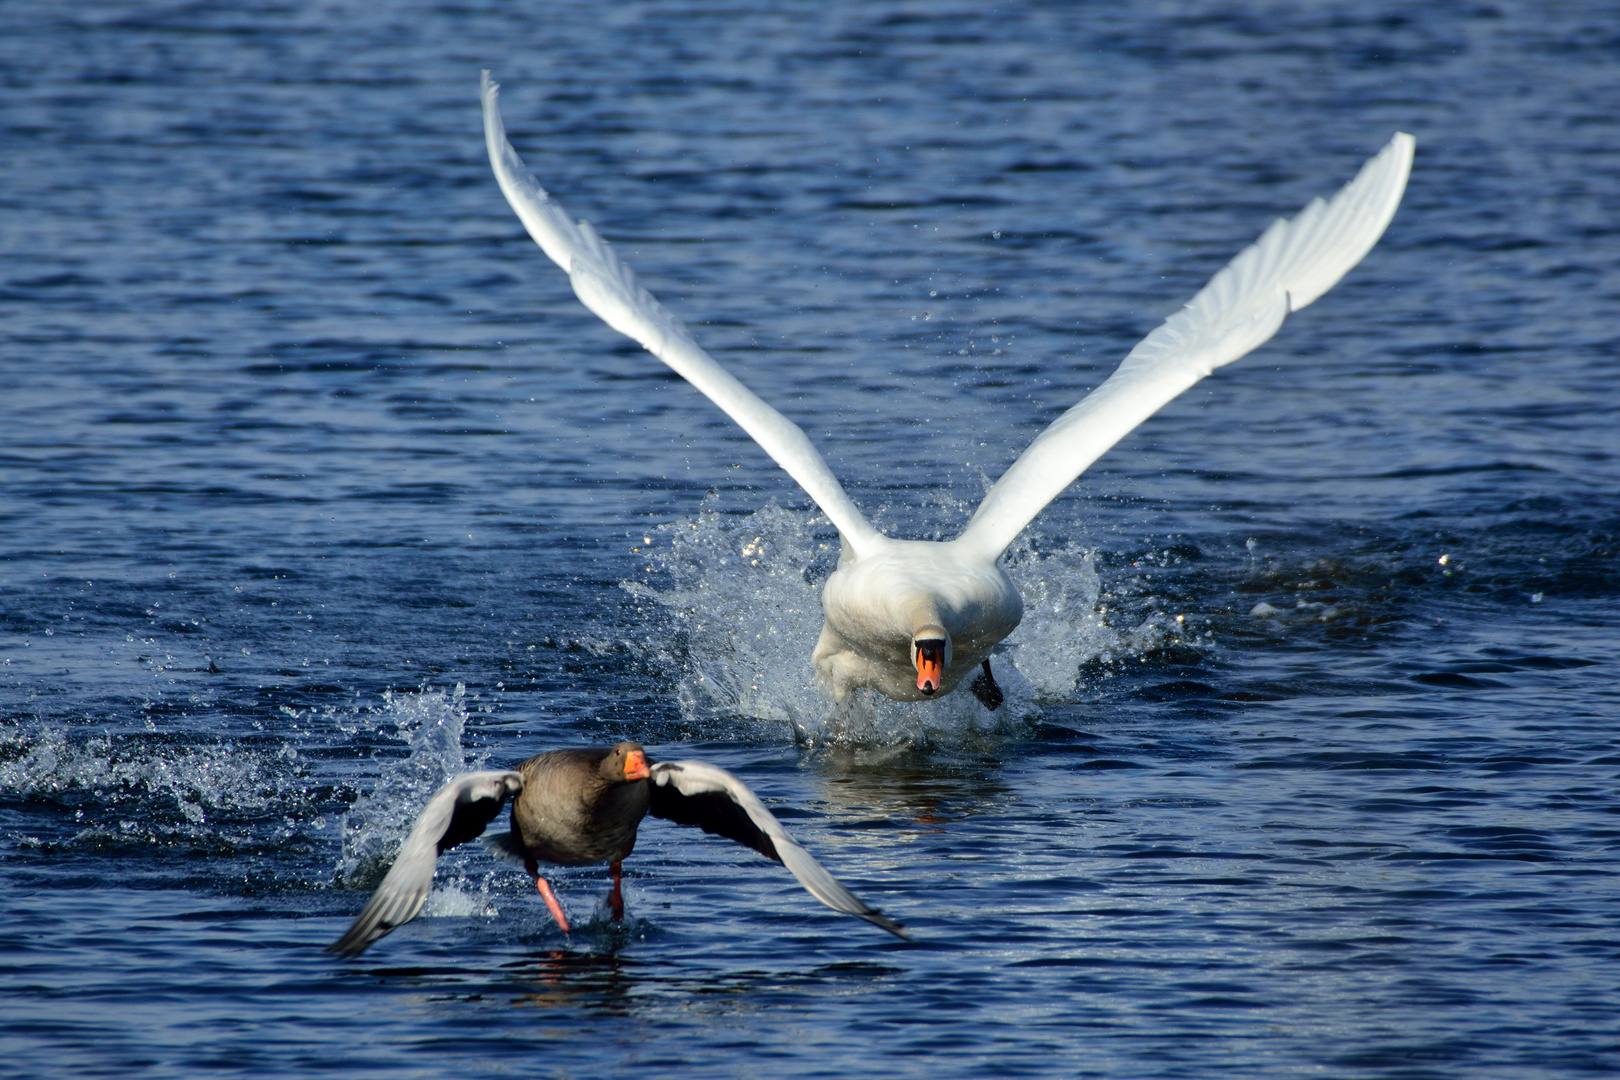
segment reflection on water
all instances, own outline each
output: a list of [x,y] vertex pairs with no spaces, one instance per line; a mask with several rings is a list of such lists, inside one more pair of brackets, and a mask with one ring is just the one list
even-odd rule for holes
[[626,1016],[634,1014],[653,1020],[672,1009],[711,1017],[753,1013],[788,998],[848,997],[873,991],[904,974],[904,968],[868,961],[841,961],[808,968],[771,966],[771,970],[715,970],[682,963],[648,964],[621,954],[631,937],[626,934],[593,950],[551,949],[502,966],[507,978],[526,989],[511,1000],[517,1007],[547,1010],[579,1010],[593,1016]]
[[864,747],[831,748],[815,755],[814,787],[818,809],[845,824],[865,819],[898,824],[909,821],[932,825],[953,818],[971,816],[988,808],[1007,795],[1009,790],[1001,775],[1000,760],[955,752],[949,756],[912,749],[896,749],[876,762]]
[[578,951],[567,949],[552,949],[531,954],[524,960],[502,965],[508,976],[530,988],[513,999],[517,1006],[543,1009],[554,1009],[575,1006],[594,1012],[621,1015],[629,1013],[634,986],[633,969],[637,966],[620,955],[620,949],[631,940],[631,930],[620,929],[612,935],[600,951]]

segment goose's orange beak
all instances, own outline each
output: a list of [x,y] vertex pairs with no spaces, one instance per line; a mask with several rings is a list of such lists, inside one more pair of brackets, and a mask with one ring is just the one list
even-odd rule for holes
[[626,756],[624,769],[626,780],[642,780],[650,777],[650,771],[643,750],[632,750]]
[[931,695],[938,691],[942,683],[944,656],[944,641],[928,641],[916,643],[917,688],[925,695]]

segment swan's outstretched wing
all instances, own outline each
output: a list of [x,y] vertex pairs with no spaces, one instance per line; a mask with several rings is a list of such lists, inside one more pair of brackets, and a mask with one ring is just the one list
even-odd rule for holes
[[631,270],[587,221],[573,222],[532,176],[507,140],[498,106],[498,86],[486,70],[482,77],[482,98],[487,150],[501,190],[531,236],[554,262],[568,273],[578,298],[610,327],[637,341],[726,412],[805,490],[858,553],[871,549],[878,534],[855,506],[802,430],[740,383],[698,346],[685,326],[641,286]]
[[1289,312],[1298,311],[1321,296],[1362,259],[1384,232],[1402,197],[1412,162],[1414,139],[1399,132],[1331,201],[1314,200],[1292,221],[1279,219],[1252,245],[1239,254],[1181,309],[1133,349],[1113,375],[1043,431],[991,490],[957,542],[986,558],[995,558],[1041,510],[1095,460],[1156,411],[1218,367],[1235,361],[1273,337]]
[[789,836],[780,823],[741,780],[725,770],[709,764],[691,760],[660,763],[652,767],[650,814],[682,824],[695,825],[710,833],[726,837],[750,847],[785,866],[814,897],[837,912],[858,916],[902,938],[909,937],[900,925],[857,898]]
[[377,939],[417,916],[429,892],[439,853],[479,836],[508,800],[522,790],[523,780],[520,773],[507,771],[485,771],[457,775],[435,793],[422,812],[389,871],[348,931],[326,950],[349,958],[358,955]]

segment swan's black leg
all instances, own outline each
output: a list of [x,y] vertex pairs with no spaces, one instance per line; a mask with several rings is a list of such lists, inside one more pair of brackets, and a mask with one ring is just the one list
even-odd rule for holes
[[981,674],[975,677],[969,687],[970,692],[990,711],[994,711],[1003,704],[1004,697],[992,674],[989,659],[983,661]]

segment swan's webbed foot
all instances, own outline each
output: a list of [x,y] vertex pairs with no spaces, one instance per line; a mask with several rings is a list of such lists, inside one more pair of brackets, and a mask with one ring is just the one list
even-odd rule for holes
[[1002,705],[1004,696],[993,676],[988,658],[982,662],[982,672],[977,675],[969,686],[969,691],[990,711],[994,711]]

